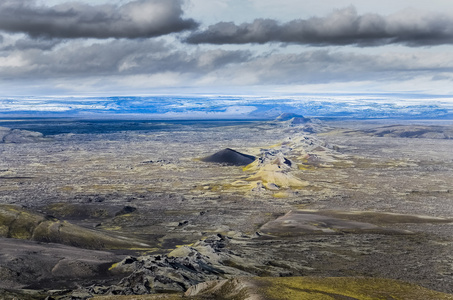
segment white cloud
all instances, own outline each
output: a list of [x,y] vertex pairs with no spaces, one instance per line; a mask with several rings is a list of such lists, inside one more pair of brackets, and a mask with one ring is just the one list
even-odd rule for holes
[[[384,0],[377,2],[354,0],[284,0],[171,0],[71,0],[8,0],[1,3],[3,7],[23,3],[30,18],[26,24],[16,24],[24,27],[14,34],[0,31],[0,94],[73,94],[82,93],[123,94],[196,92],[265,93],[283,93],[319,91],[354,91],[369,92],[392,91],[412,91],[440,93],[452,93],[451,82],[453,75],[452,45],[412,48],[401,45],[361,48],[345,46],[327,46],[321,49],[300,45],[283,46],[272,42],[264,45],[186,45],[179,38],[189,35],[180,32],[179,21],[189,29],[199,21],[203,28],[222,21],[250,22],[258,18],[272,18],[278,23],[314,17],[324,17],[336,10],[355,5],[358,16],[368,15],[358,27],[359,32],[370,32],[384,18],[391,21],[388,30],[395,31],[414,28],[423,33],[428,27],[435,33],[441,30],[436,26],[445,21],[437,16],[452,14],[453,3],[449,0],[415,1]],[[337,14],[322,24],[328,33],[337,33],[351,25],[343,20],[349,15]],[[68,21],[61,12],[67,12],[74,9],[76,17]],[[15,16],[9,17],[0,19],[5,24],[14,23]],[[265,23],[257,23],[251,26],[257,34]],[[111,23],[106,30],[102,29],[104,17]],[[45,26],[35,27],[32,21],[41,20]],[[46,35],[46,26],[58,29]],[[163,38],[147,38],[152,36],[169,33]],[[167,24],[169,30],[159,30],[161,24]],[[39,20],[39,14],[47,17]],[[126,39],[140,36],[146,38]],[[84,32],[86,25],[90,30]],[[119,24],[116,17],[122,20]]]
[[25,67],[27,66],[27,62],[22,56],[20,53],[13,53],[2,57],[1,55],[0,58],[0,68],[4,68],[6,70],[10,68],[14,68]]

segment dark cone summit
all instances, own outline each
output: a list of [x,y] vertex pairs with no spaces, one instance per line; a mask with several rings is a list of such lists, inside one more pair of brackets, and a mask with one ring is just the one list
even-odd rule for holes
[[229,148],[220,151],[215,153],[215,154],[202,158],[201,161],[208,162],[225,164],[238,166],[247,165],[251,163],[255,160],[255,157],[250,155],[244,154]]

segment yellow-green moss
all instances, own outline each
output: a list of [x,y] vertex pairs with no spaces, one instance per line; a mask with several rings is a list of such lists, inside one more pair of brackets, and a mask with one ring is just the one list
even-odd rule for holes
[[299,170],[312,170],[316,169],[316,167],[312,165],[304,164],[299,164],[297,165]]
[[287,192],[277,192],[272,195],[275,198],[282,198],[280,199],[288,198],[289,196]]
[[253,163],[253,162],[249,164],[242,168],[243,171],[245,172],[254,170],[256,167],[256,163]]
[[44,217],[39,215],[32,214],[16,206],[10,205],[0,205],[0,236],[11,238],[26,239],[30,239],[32,236],[34,228],[41,222],[44,221]]
[[355,299],[368,300],[382,299],[407,300],[429,299],[432,300],[453,299],[453,295],[446,294],[434,291],[415,285],[394,280],[386,279],[364,278],[318,278],[296,277],[287,277],[283,278],[254,278],[253,280],[268,299],[285,299],[289,300],[304,299],[310,299],[314,300],[323,299],[342,299],[348,297]]
[[282,143],[279,143],[269,146],[269,148],[276,148],[282,146]]
[[78,213],[78,209],[76,205],[65,203],[54,203],[47,206],[46,209],[53,213],[57,214],[60,217],[65,217],[73,215]]
[[118,265],[118,263],[113,263],[115,264],[112,264],[110,268],[108,270],[110,271],[117,267]]
[[111,231],[121,231],[122,229],[122,227],[120,226],[106,226],[102,225],[102,230]]

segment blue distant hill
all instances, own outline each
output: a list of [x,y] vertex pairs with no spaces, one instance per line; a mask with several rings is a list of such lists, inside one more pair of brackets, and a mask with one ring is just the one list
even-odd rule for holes
[[444,96],[431,96],[421,95],[417,98],[411,94],[405,98],[401,95],[381,95],[375,96],[365,95],[299,95],[290,97],[224,96],[165,96],[121,97],[13,97],[0,99],[0,118],[19,117],[66,117],[96,119],[143,119],[168,120],[251,119],[262,119],[273,120],[283,113],[287,113],[286,118],[298,118],[302,121],[306,118],[313,117],[330,119],[334,118],[349,119],[397,118],[416,119],[453,119],[453,100]]

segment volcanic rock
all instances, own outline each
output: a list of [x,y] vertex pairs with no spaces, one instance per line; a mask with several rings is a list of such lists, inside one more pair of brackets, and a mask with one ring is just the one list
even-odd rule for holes
[[307,186],[309,184],[301,180],[294,176],[291,172],[295,165],[295,164],[285,157],[281,151],[269,152],[265,150],[260,158],[248,166],[246,167],[246,171],[255,171],[255,173],[246,179],[249,181],[262,181],[269,190],[277,190],[280,188],[299,188]]
[[287,214],[265,224],[260,228],[261,232],[272,235],[281,236],[296,236],[306,234],[339,234],[350,233],[361,234],[368,233],[391,234],[407,234],[411,232],[383,227],[368,223],[341,219],[330,216],[326,216],[306,211],[290,211]]
[[116,264],[109,270],[113,273],[118,274],[129,274],[117,284],[112,286],[92,286],[87,289],[89,293],[94,295],[99,294],[134,295],[168,292],[184,292],[191,286],[207,281],[220,279],[237,276],[251,276],[248,272],[231,267],[230,265],[247,265],[244,261],[229,251],[225,249],[229,242],[229,238],[219,234],[207,238],[196,243],[192,246],[185,246],[178,248],[166,255],[147,255],[139,257],[128,257]]
[[412,138],[417,138],[440,139],[453,139],[453,131],[451,128],[442,126],[423,126],[401,125],[392,125],[378,128],[375,128],[363,131],[364,133],[380,137],[389,137]]

